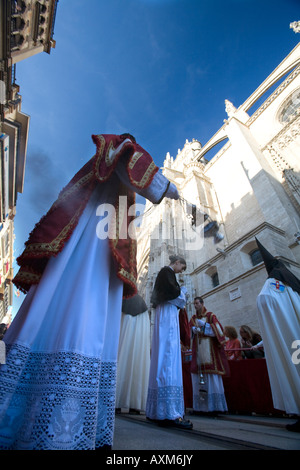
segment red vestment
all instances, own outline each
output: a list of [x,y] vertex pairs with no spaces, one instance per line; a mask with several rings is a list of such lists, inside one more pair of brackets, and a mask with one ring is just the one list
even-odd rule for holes
[[179,310],[179,317],[180,335],[180,339],[181,343],[184,347],[189,349],[190,345],[191,336],[190,332],[190,328],[186,310],[185,308]]
[[[207,351],[203,350],[202,358],[200,356],[201,369],[202,373],[211,374],[225,375],[229,374],[229,369],[227,360],[225,355],[224,348],[226,341],[224,334],[223,328],[216,316],[213,312],[208,312],[204,306],[204,310],[205,316],[201,318],[210,325],[215,335],[214,337],[208,336],[199,336],[195,335],[193,339],[192,352],[191,373],[198,374],[198,368],[197,361],[198,349],[202,341]],[[196,322],[197,316],[193,315],[190,321],[190,326],[199,326]]]
[[184,398],[185,408],[192,408],[193,404],[193,396],[191,376],[191,361],[184,361],[184,350],[190,349],[191,333],[187,313],[185,308],[179,310],[179,317],[180,335],[182,358],[182,366],[183,380]]
[[[60,193],[58,198],[51,207],[47,213],[36,225],[25,245],[25,250],[17,259],[20,269],[13,281],[17,288],[26,293],[33,284],[38,284],[49,258],[60,253],[76,226],[96,185],[107,181],[116,167],[119,158],[128,158],[127,171],[131,184],[138,189],[143,189],[149,186],[158,169],[148,152],[138,145],[133,137],[127,134],[119,135],[104,134],[91,136],[97,148],[96,154],[82,167]],[[109,239],[111,252],[117,264],[117,275],[124,283],[124,297],[129,297],[137,293],[136,284],[137,273],[136,262],[136,240],[128,236],[123,238],[119,236],[135,217],[129,216],[127,211],[123,211],[119,206],[119,196],[127,196],[127,204],[129,208],[135,202],[135,193],[120,183],[120,187],[116,189],[116,199],[114,204],[116,211],[116,237]]]

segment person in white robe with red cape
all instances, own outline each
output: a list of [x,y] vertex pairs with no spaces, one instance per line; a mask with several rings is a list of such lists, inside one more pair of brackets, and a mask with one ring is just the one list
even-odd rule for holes
[[179,309],[185,307],[186,301],[186,287],[180,287],[177,281],[175,273],[183,272],[186,268],[186,263],[184,259],[175,255],[170,257],[171,264],[162,268],[157,276],[151,298],[152,305],[155,309],[155,320],[152,339],[150,368],[148,392],[146,408],[146,417],[150,420],[154,421],[162,425],[174,426],[188,429],[192,429],[192,423],[188,420],[184,420],[184,402],[181,353],[179,319]]
[[300,432],[300,361],[293,358],[300,343],[300,281],[291,271],[287,269],[283,262],[277,259],[267,251],[261,243],[256,239],[257,244],[262,256],[268,275],[267,279],[257,299],[258,316],[269,377],[274,407],[298,418],[297,422],[287,425],[288,431]]
[[15,286],[27,294],[18,313],[4,337],[6,348],[6,362],[0,369],[0,449],[35,450],[91,450],[112,448],[114,433],[116,374],[122,298],[136,295],[136,240],[129,235],[130,224],[134,223],[135,215],[129,214],[137,192],[157,204],[164,196],[178,199],[176,187],[160,174],[150,155],[128,134],[118,135],[104,134],[92,136],[97,148],[96,153],[73,178],[32,232],[18,261],[20,268],[14,280]]

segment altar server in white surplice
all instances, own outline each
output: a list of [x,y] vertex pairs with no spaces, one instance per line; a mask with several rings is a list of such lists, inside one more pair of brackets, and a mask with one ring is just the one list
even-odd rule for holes
[[129,297],[136,293],[136,241],[129,233],[130,225],[135,223],[135,213],[130,215],[136,192],[157,204],[165,196],[175,199],[179,197],[176,189],[158,170],[149,154],[128,134],[118,135],[104,134],[92,136],[97,148],[96,153],[73,178],[32,232],[18,261],[20,269],[14,280],[17,287],[28,293],[17,315],[4,337],[7,352],[6,363],[0,369],[0,448],[23,450],[90,450],[111,447],[113,442],[115,410],[116,372],[122,301],[122,296]]
[[145,411],[148,387],[150,363],[150,320],[147,307],[143,299],[138,294],[130,299],[124,299],[122,305],[122,315],[119,346],[117,376],[116,403],[116,409],[123,408],[128,409],[132,412],[138,412]]
[[257,299],[258,316],[267,365],[273,399],[274,407],[287,413],[298,417],[298,422],[286,426],[289,431],[300,432],[300,354],[299,350],[300,344],[300,281],[287,269],[283,263],[275,258],[256,240],[264,261],[268,277]]
[[175,273],[183,272],[186,268],[186,264],[185,260],[177,256],[170,256],[171,263],[160,270],[157,277],[151,299],[153,305],[156,309],[151,349],[151,356],[149,382],[146,410],[146,415],[148,419],[157,421],[161,424],[188,428],[192,428],[192,422],[183,419],[184,413],[184,403],[180,338],[179,317],[179,309],[184,307],[186,303],[186,287],[179,288]]

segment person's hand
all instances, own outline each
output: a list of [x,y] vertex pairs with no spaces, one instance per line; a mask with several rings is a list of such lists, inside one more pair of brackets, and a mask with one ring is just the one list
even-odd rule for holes
[[192,330],[196,335],[196,333],[200,333],[201,331],[201,329],[197,327],[193,326],[192,329]]

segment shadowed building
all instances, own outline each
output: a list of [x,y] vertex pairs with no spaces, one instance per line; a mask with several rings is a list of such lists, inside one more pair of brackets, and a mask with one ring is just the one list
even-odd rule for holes
[[27,0],[1,0],[0,5],[0,154],[1,158],[0,173],[0,322],[10,323],[10,308],[13,296],[13,286],[11,281],[13,277],[13,266],[14,219],[18,194],[23,192],[28,134],[30,117],[21,111],[22,99],[20,92],[20,87],[16,82],[16,63],[41,52],[50,53],[55,44],[53,39],[55,19],[58,0],[43,0],[39,1]]

